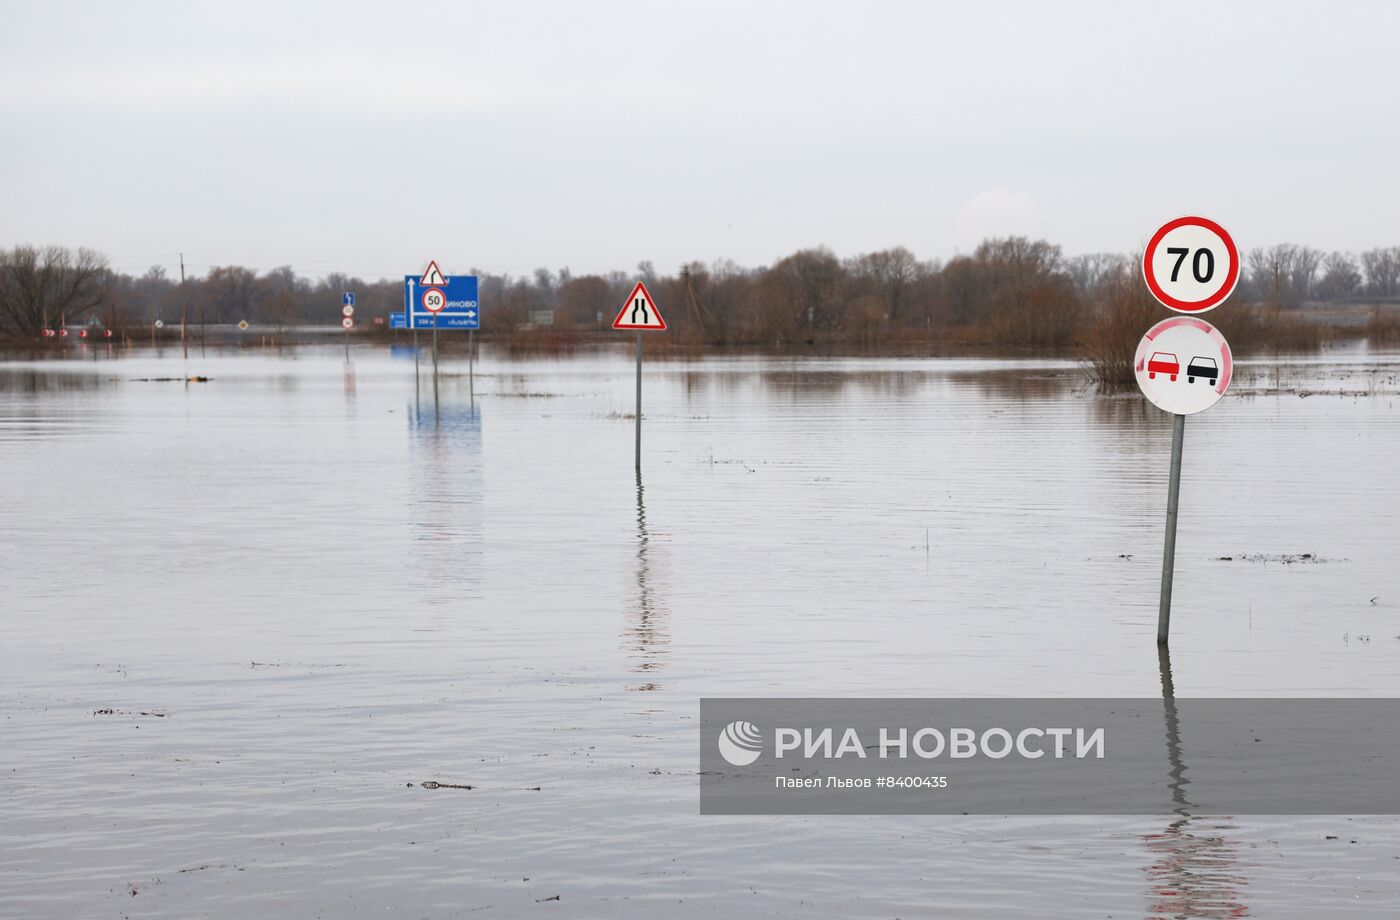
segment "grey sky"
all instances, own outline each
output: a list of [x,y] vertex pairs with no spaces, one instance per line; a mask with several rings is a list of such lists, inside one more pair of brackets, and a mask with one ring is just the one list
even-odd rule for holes
[[1288,241],[1341,250],[1400,243],[1400,81],[1395,69],[1400,3],[1187,3],[539,3],[35,3],[0,1],[0,241],[94,246],[134,273],[183,249],[198,272],[215,263],[382,277],[416,270],[432,256],[452,272],[474,267],[520,274],[542,265],[581,272],[724,257],[759,266],[803,246],[826,244],[843,256],[898,244],[943,259],[989,234],[1042,234],[1071,253],[1134,248],[1166,217],[1196,211],[1222,220],[1244,247]]

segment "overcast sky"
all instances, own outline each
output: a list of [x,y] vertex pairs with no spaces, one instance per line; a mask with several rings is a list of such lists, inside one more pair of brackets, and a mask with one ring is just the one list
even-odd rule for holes
[[644,258],[666,271],[697,257],[762,266],[798,248],[825,244],[844,256],[902,244],[924,258],[946,258],[990,235],[1043,235],[1071,253],[1135,249],[1167,217],[1196,211],[1223,221],[1244,248],[1287,241],[1340,250],[1400,243],[1400,3],[756,3],[326,3],[78,3],[0,1],[0,247],[27,242],[93,246],[134,274],[183,250],[198,274],[213,263],[378,277],[415,271],[434,257],[449,271],[630,270]]

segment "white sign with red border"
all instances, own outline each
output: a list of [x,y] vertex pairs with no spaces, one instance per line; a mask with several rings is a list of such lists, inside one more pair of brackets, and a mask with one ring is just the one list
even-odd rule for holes
[[663,331],[667,326],[653,299],[643,283],[639,281],[635,286],[612,324],[612,328],[620,330]]
[[1213,309],[1225,301],[1237,286],[1241,273],[1240,254],[1232,237],[1221,225],[1207,218],[1196,216],[1182,216],[1167,222],[1154,233],[1144,252],[1142,270],[1148,289],[1159,302],[1177,312],[1197,314]]
[[438,286],[447,284],[445,277],[439,268],[435,260],[430,260],[428,267],[423,273],[419,283],[425,286]]
[[445,292],[439,287],[430,287],[423,290],[420,300],[424,309],[430,313],[436,314],[442,311],[447,306],[447,298]]
[[1180,316],[1163,320],[1152,327],[1139,343],[1134,362],[1136,379],[1144,395],[1157,407],[1172,414],[1187,415],[1199,413],[1213,406],[1227,390],[1232,377],[1233,363],[1231,350],[1223,335],[1204,319]]
[[342,321],[342,326],[347,330],[353,327],[354,323],[353,317],[346,316]]

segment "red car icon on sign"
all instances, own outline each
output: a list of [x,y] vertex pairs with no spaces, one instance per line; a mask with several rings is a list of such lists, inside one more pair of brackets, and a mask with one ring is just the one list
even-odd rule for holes
[[1154,379],[1158,373],[1170,374],[1170,381],[1175,381],[1180,371],[1179,359],[1174,353],[1154,352],[1148,362],[1149,379]]

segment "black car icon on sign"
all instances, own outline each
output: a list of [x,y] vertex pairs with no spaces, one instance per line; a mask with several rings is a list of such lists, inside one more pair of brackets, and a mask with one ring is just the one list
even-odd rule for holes
[[1197,377],[1208,378],[1210,386],[1216,385],[1219,374],[1218,368],[1215,360],[1209,357],[1197,356],[1190,359],[1187,367],[1188,383],[1193,383]]

